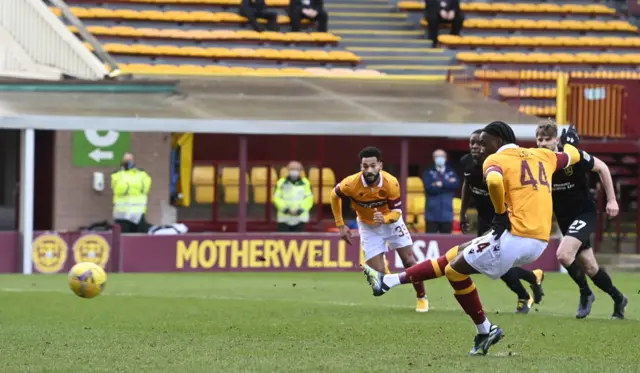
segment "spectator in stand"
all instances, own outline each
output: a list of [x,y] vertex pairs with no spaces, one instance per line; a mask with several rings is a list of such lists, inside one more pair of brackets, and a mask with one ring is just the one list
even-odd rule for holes
[[302,19],[308,19],[316,23],[319,32],[327,32],[328,28],[328,15],[324,8],[323,0],[290,0],[289,10],[288,12],[291,24],[291,31],[296,32],[300,32],[301,23]]
[[265,31],[265,27],[257,21],[259,17],[267,20],[267,24],[266,29],[270,31],[279,31],[279,27],[277,23],[277,13],[267,10],[265,0],[242,0],[240,7],[239,14],[247,18],[249,23],[251,24],[254,30],[260,32]]
[[425,19],[427,20],[428,24],[429,39],[433,41],[433,48],[437,47],[438,43],[439,28],[441,23],[450,23],[451,25],[450,35],[459,35],[463,27],[464,15],[460,8],[460,0],[425,0],[426,4],[425,11]]
[[302,176],[303,167],[300,162],[295,161],[291,161],[288,166],[288,173],[287,177],[279,179],[274,192],[273,201],[277,211],[278,232],[303,232],[310,216],[309,212],[313,206],[314,200],[310,182],[307,178]]
[[433,152],[434,165],[425,171],[423,178],[425,189],[426,199],[425,216],[427,233],[445,233],[449,234],[452,232],[453,218],[453,201],[454,195],[460,184],[459,178],[454,170],[446,164],[447,156],[445,150],[439,149]]

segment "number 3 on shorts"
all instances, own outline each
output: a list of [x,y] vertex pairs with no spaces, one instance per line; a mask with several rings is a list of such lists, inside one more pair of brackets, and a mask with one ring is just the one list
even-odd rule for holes
[[405,225],[406,224],[401,224],[397,226],[394,229],[395,232],[398,237],[404,237],[404,236],[409,234],[409,233]]
[[579,231],[587,225],[586,222],[585,222],[581,220],[575,220],[570,226],[568,230],[569,233],[575,233]]

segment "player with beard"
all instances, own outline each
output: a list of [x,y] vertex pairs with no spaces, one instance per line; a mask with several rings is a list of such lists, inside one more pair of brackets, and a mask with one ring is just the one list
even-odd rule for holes
[[504,122],[495,121],[486,126],[480,136],[481,154],[486,157],[483,163],[483,173],[494,209],[494,216],[488,233],[463,244],[455,246],[436,261],[424,261],[399,274],[385,274],[365,264],[363,270],[375,296],[382,296],[398,285],[445,276],[454,290],[454,295],[461,307],[476,325],[477,333],[470,355],[486,355],[490,347],[500,341],[503,336],[502,329],[489,321],[484,312],[478,291],[470,275],[480,272],[493,279],[498,279],[514,267],[532,263],[540,257],[548,245],[551,231],[553,208],[549,175],[559,169],[563,169],[580,161],[580,154],[575,147],[567,145],[561,154],[538,148],[521,148],[515,144],[516,139],[512,128]]
[[[478,214],[477,221],[477,236],[481,236],[490,230],[495,212],[482,171],[482,157],[480,153],[480,135],[483,130],[476,130],[471,134],[469,142],[470,152],[461,158],[461,162],[464,172],[464,179],[462,189],[462,197],[460,213],[460,226],[464,233],[469,232],[469,221],[466,213],[472,197],[475,201]],[[544,294],[541,285],[545,275],[542,270],[538,269],[531,271],[515,266],[500,278],[518,297],[516,313],[528,314],[533,303],[539,304]],[[521,283],[521,279],[529,283],[532,290],[533,296],[529,294]]]
[[[361,244],[367,265],[381,272],[385,272],[385,262],[384,255],[389,250],[395,250],[400,257],[406,269],[417,263],[413,250],[413,241],[402,217],[400,188],[397,179],[388,173],[382,170],[383,165],[381,151],[374,147],[366,147],[359,154],[361,171],[342,180],[331,193],[331,206],[335,221],[341,236],[347,243],[352,244],[351,230],[344,223],[342,213],[342,198],[349,198],[352,206],[357,214],[358,227]],[[416,280],[413,284],[416,291],[417,303],[415,312],[428,312],[429,306],[423,282]]]
[[[590,244],[590,237],[596,226],[596,208],[594,200],[589,191],[589,173],[594,172],[599,174],[607,196],[606,214],[615,218],[619,210],[609,169],[601,160],[581,150],[581,161],[573,166],[554,172],[552,179],[552,192],[554,212],[560,228],[564,236],[557,251],[558,259],[578,286],[580,290],[580,298],[576,318],[581,319],[587,317],[590,313],[595,297],[586,280],[585,272],[596,286],[611,296],[615,305],[611,319],[623,319],[628,300],[614,285],[608,273],[599,267]],[[579,137],[572,125],[563,131],[559,140],[556,124],[550,121],[539,126],[536,130],[537,146],[554,151],[561,151],[568,143],[575,146],[579,144]]]

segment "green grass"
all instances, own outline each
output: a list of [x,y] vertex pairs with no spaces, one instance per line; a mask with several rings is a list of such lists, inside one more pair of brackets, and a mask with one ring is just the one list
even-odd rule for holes
[[479,276],[474,276],[489,319],[503,328],[506,336],[486,357],[467,357],[476,330],[468,318],[459,308],[445,279],[430,281],[426,286],[433,310],[425,314],[414,313],[414,295],[411,286],[396,289],[381,298],[373,298],[362,274],[257,273],[239,274],[111,274],[104,295],[91,300],[78,298],[68,290],[65,276],[0,276],[0,372],[392,372],[415,371],[462,372],[488,370],[492,372],[532,371],[537,372],[637,372],[637,352],[640,330],[640,312],[635,306],[640,303],[640,274],[613,273],[614,280],[630,301],[625,321],[608,321],[612,308],[611,298],[597,289],[593,314],[587,320],[576,320],[577,289],[566,275],[550,274],[545,281],[546,298],[528,315],[514,315],[515,297],[502,283]]

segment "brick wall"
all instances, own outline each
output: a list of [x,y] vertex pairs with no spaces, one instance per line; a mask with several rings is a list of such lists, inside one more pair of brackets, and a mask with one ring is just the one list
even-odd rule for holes
[[[115,169],[114,167],[72,167],[72,131],[57,131],[55,138],[53,201],[53,230],[74,230],[81,226],[104,220],[112,221],[112,196],[109,185],[110,175]],[[167,204],[169,199],[170,139],[170,133],[131,133],[131,151],[134,155],[136,164],[147,171],[151,175],[153,182],[149,199],[147,220],[152,224],[160,222],[161,218],[162,204]],[[98,171],[105,173],[105,190],[100,193],[93,190],[92,186],[93,172]]]

